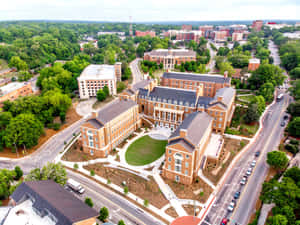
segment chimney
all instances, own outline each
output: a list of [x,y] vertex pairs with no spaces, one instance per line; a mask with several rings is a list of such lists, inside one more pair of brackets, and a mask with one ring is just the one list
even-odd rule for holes
[[128,89],[132,89],[132,84],[128,84]]
[[224,78],[227,78],[228,76],[228,71],[225,71],[224,74]]
[[222,102],[223,98],[223,96],[218,96],[217,99],[218,102]]
[[204,92],[203,94],[204,90],[203,84],[201,84],[197,87],[196,92],[197,97],[202,96],[203,96]]
[[184,138],[184,136],[185,138],[187,133],[185,129],[180,129],[180,137]]
[[201,105],[199,106],[197,111],[202,112],[204,112],[204,107],[205,106]]
[[98,111],[92,111],[92,118],[97,118],[98,116]]
[[121,81],[122,72],[122,68],[121,67],[122,63],[120,62],[116,62],[114,66],[115,68],[115,73],[117,80],[117,81]]

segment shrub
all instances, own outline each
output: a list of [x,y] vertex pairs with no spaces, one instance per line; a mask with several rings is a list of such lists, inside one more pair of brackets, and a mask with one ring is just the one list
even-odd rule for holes
[[77,163],[75,163],[73,167],[76,171],[79,167]]
[[62,124],[56,123],[53,124],[53,129],[56,130],[56,131],[60,129],[61,125]]
[[144,206],[147,207],[149,206],[149,202],[146,198],[144,201]]
[[95,176],[95,171],[93,170],[91,170],[90,173],[91,176]]
[[16,180],[18,180],[23,176],[23,172],[19,166],[16,166],[14,170],[16,174],[15,179]]
[[285,149],[293,154],[295,154],[299,151],[298,146],[291,144],[286,144],[285,147]]
[[111,184],[111,180],[109,179],[107,179],[107,184]]
[[118,225],[126,225],[124,221],[122,220],[121,219],[118,223]]
[[102,207],[99,212],[99,216],[98,219],[103,222],[105,222],[105,221],[109,216],[109,212],[107,208],[106,207]]
[[127,195],[129,191],[127,186],[125,186],[124,189],[124,194]]
[[291,139],[290,142],[290,144],[299,146],[299,141],[294,139]]
[[93,207],[94,204],[93,203],[92,199],[88,197],[86,197],[85,200],[85,202],[88,206]]

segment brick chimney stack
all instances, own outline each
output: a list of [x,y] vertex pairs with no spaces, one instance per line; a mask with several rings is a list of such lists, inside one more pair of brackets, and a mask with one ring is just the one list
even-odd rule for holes
[[228,76],[228,71],[225,71],[224,74],[224,78],[227,78]]

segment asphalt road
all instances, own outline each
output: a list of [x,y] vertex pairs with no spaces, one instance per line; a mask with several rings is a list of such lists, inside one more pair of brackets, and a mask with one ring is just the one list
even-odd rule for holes
[[139,69],[139,62],[143,59],[137,58],[135,60],[130,63],[130,68],[132,72],[133,79],[133,83],[136,83],[142,80],[143,80],[143,75]]
[[119,220],[123,219],[126,225],[153,225],[157,224],[158,225],[163,223],[155,219],[151,216],[145,211],[140,209],[132,203],[121,197],[107,188],[81,175],[70,170],[67,169],[68,177],[73,179],[77,181],[82,184],[85,189],[85,193],[81,196],[77,193],[76,195],[83,200],[87,197],[89,197],[93,200],[94,204],[94,208],[98,211],[104,206],[108,208],[110,213],[110,221],[117,224]]
[[208,50],[209,48],[211,59],[208,65],[207,64],[207,68],[211,71],[209,72],[213,72],[215,67],[215,59],[214,59],[216,55],[216,51],[215,51],[211,48],[210,43],[214,44],[214,45],[216,44],[212,41],[208,39],[207,46]]
[[[243,225],[247,224],[248,220],[255,210],[255,204],[260,192],[261,187],[268,170],[268,166],[266,163],[266,156],[267,152],[274,150],[279,143],[285,127],[280,126],[285,111],[289,101],[289,96],[285,95],[284,99],[270,107],[263,122],[263,130],[257,139],[248,150],[238,161],[226,179],[224,184],[217,194],[215,203],[212,207],[202,223],[202,225],[210,224],[215,225],[215,224],[219,225],[223,218],[230,218],[231,222],[230,224],[235,224],[235,223]],[[233,214],[228,212],[227,209],[230,203],[233,199],[234,193],[239,190],[242,194],[237,202],[237,206],[235,209]],[[257,162],[250,177],[248,177],[248,181],[245,186],[239,185],[242,178],[246,173],[251,163],[255,159]],[[255,152],[261,152],[259,157],[255,157]]]

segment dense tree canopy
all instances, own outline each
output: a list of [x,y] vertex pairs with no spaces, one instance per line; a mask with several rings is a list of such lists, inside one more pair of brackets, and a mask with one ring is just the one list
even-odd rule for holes
[[267,154],[267,163],[271,166],[277,169],[282,169],[286,168],[286,167],[288,163],[288,159],[285,153],[280,151],[272,151]]

